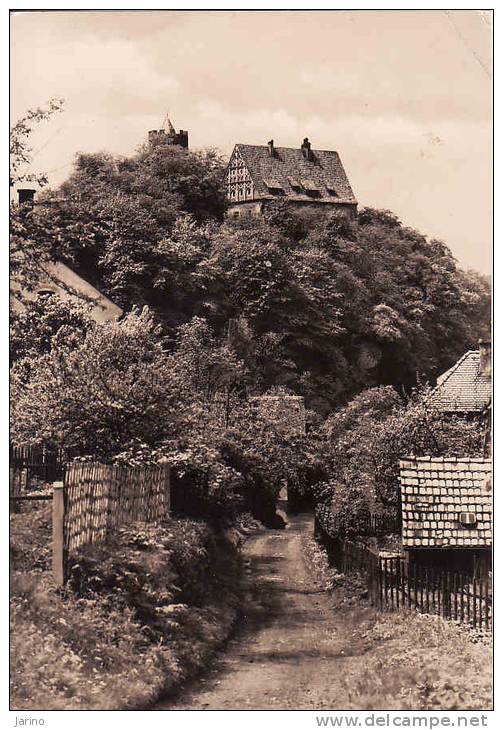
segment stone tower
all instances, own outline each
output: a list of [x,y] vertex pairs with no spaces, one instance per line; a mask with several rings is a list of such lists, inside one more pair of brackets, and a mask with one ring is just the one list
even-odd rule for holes
[[177,145],[185,149],[188,149],[188,131],[181,130],[177,133],[168,116],[166,116],[162,129],[156,130],[150,130],[148,134],[148,140],[151,147],[162,145]]

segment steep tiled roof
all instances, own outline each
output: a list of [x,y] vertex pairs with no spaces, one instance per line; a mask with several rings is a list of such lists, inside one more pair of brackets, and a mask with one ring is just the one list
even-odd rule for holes
[[442,412],[462,412],[466,413],[482,411],[491,401],[491,378],[479,373],[479,351],[469,351],[459,359],[456,364],[437,379],[437,385],[430,397],[430,402]]
[[16,311],[23,311],[26,307],[23,300],[34,301],[42,291],[53,292],[66,301],[83,302],[90,305],[89,315],[98,323],[116,320],[122,315],[123,310],[72,269],[60,261],[51,261],[40,267],[38,280],[35,287],[32,291],[25,290],[20,282],[16,281],[14,276],[11,282],[11,306]]
[[[300,149],[279,147],[275,148],[275,155],[271,158],[268,146],[241,144],[236,145],[253,180],[256,198],[274,198],[269,189],[271,183],[283,189],[285,195],[289,200],[306,201],[312,200],[327,203],[357,203],[338,154],[334,151],[312,150],[312,160],[307,160]],[[307,189],[314,192],[318,191],[318,196],[314,197],[303,191]]]
[[[458,548],[490,547],[492,543],[492,506],[491,463],[490,459],[472,458],[411,457],[400,461],[400,474],[403,526],[403,547],[408,548]],[[472,513],[476,520],[472,526],[463,526],[460,521],[460,513]]]

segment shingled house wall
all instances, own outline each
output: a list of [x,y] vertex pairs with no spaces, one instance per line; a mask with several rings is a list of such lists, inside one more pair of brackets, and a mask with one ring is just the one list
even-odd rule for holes
[[[492,464],[488,458],[411,457],[400,461],[400,475],[402,506],[402,535],[403,545],[410,562],[471,572],[474,568],[487,570],[491,560],[492,532]],[[462,526],[460,519],[460,513],[472,514],[475,521],[472,526]]]

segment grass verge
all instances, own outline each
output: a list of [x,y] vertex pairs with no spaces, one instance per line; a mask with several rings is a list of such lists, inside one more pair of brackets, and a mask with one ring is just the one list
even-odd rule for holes
[[[349,710],[490,710],[492,706],[492,636],[484,631],[477,631],[467,626],[435,616],[405,610],[379,614],[369,609],[363,612],[359,609],[365,604],[365,585],[357,576],[342,574],[330,566],[325,552],[312,537],[305,535],[304,540],[304,556],[318,582],[334,597],[334,609],[351,615],[357,639],[358,651],[344,660],[344,686],[339,688],[346,698],[343,706]],[[341,637],[334,636],[334,644]]]
[[211,530],[205,523],[192,520],[171,519],[159,526],[140,524],[119,531],[109,543],[86,550],[72,566],[70,581],[64,589],[55,588],[47,567],[47,531],[51,513],[42,510],[31,523],[35,525],[27,545],[20,527],[23,515],[13,515],[11,601],[11,708],[21,710],[113,710],[142,708],[167,693],[204,666],[212,652],[228,637],[236,617],[240,600],[240,569],[237,546]]

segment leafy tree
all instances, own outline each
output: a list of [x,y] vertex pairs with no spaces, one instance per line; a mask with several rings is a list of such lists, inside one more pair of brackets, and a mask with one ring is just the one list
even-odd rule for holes
[[28,172],[32,161],[32,149],[30,145],[30,137],[34,127],[40,123],[49,119],[56,113],[62,111],[63,105],[63,100],[54,98],[48,101],[45,107],[31,109],[10,128],[10,143],[9,147],[10,159],[10,186],[22,183],[33,182],[40,186],[47,184],[47,176],[42,173]]
[[420,379],[428,378],[448,367],[467,349],[476,345],[477,339],[487,329],[490,297],[490,291],[486,281],[461,271],[446,245],[436,240],[429,241],[417,231],[403,227],[396,217],[388,212],[363,209],[359,214],[357,226],[350,224],[345,230],[335,218],[329,218],[310,234],[310,239],[326,250],[329,255],[349,270],[358,300],[356,307],[350,297],[344,299],[346,306],[342,321],[347,323],[352,350],[344,349],[349,356],[355,383],[355,391],[365,385],[391,384],[411,387]]
[[157,339],[158,330],[148,310],[131,312],[119,323],[107,323],[90,328],[80,343],[68,342],[65,337],[53,340],[51,351],[32,362],[30,380],[25,382],[22,359],[12,368],[12,425],[11,436],[15,443],[38,442],[65,447],[100,458],[113,456],[121,451],[125,444],[135,438],[154,446],[166,435],[174,421],[173,405],[176,399],[172,374],[167,365],[167,360]]
[[[31,206],[26,204],[21,205],[10,204],[10,295],[19,300],[23,300],[23,291],[33,290],[42,275],[47,276],[45,268],[51,257],[51,242],[47,238],[30,236],[29,220],[31,213]],[[33,182],[41,187],[47,184],[47,176],[43,173],[29,172],[32,161],[32,149],[30,145],[30,137],[36,125],[51,118],[54,114],[62,110],[63,100],[51,99],[46,106],[30,110],[10,128],[10,186]]]
[[24,238],[36,242],[50,241],[50,255],[64,260],[126,310],[133,306],[149,306],[163,326],[165,336],[173,343],[175,330],[195,317],[205,318],[217,337],[233,331],[233,346],[247,367],[249,387],[261,393],[273,385],[286,385],[306,397],[308,406],[325,415],[363,389],[386,384],[409,389],[446,369],[487,331],[491,297],[487,280],[460,269],[446,246],[405,227],[392,212],[363,208],[354,222],[340,213],[294,208],[279,200],[266,207],[264,217],[221,221],[225,208],[221,161],[213,152],[195,154],[174,146],[144,146],[131,158],[119,158],[106,154],[80,155],[68,181],[57,191],[43,196],[37,209],[21,221]]
[[[105,153],[77,155],[74,172],[61,187],[40,197],[39,204],[24,223],[30,238],[41,244],[51,240],[51,255],[66,262],[125,309],[148,304],[172,328],[199,311],[190,293],[196,283],[184,275],[188,262],[186,256],[191,247],[204,245],[204,225],[222,219],[226,206],[221,177],[222,161],[213,151],[193,153],[179,147],[155,146],[144,147],[132,158],[119,158]],[[200,232],[195,225],[203,225]],[[190,244],[191,235],[196,244]]]
[[22,304],[26,298],[26,292],[31,292],[36,288],[42,277],[51,278],[48,272],[48,265],[51,260],[51,242],[47,239],[33,237],[30,233],[29,218],[31,213],[26,206],[10,205],[10,255],[9,259],[10,267],[10,296]]
[[22,358],[35,359],[39,356],[50,352],[53,341],[57,338],[58,343],[66,342],[69,346],[77,343],[93,325],[85,306],[69,301],[64,301],[56,294],[41,294],[35,300],[27,302],[25,307],[18,311],[12,309],[10,327],[10,348],[11,358],[13,362]]
[[361,519],[372,512],[390,511],[396,514],[400,512],[399,459],[409,454],[439,456],[483,456],[486,447],[483,421],[447,416],[432,408],[427,397],[429,391],[420,391],[404,401],[390,386],[363,391],[345,407],[336,412],[325,421],[322,429],[325,439],[325,468],[330,478],[316,487],[319,502],[330,505],[332,515],[342,529],[356,533]]
[[308,207],[298,207],[292,206],[287,200],[279,199],[268,202],[264,209],[263,216],[265,221],[270,225],[278,229],[285,237],[286,241],[298,242],[306,238],[310,230],[318,224],[320,216],[319,209],[311,209]]

